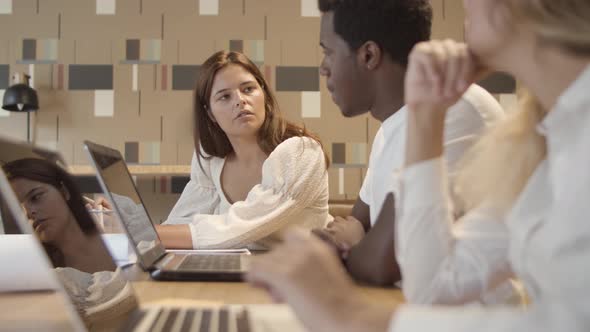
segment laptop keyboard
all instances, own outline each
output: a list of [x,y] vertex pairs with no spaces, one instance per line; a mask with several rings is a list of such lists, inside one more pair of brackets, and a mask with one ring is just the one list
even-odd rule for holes
[[185,331],[208,332],[251,332],[247,310],[236,313],[224,308],[220,309],[202,309],[160,308],[156,308],[148,311],[141,311],[137,312],[123,329],[125,331],[147,331],[151,332],[170,331],[185,332]]
[[219,254],[217,255],[188,255],[179,266],[178,270],[189,270],[212,271],[241,271],[241,255],[227,255]]

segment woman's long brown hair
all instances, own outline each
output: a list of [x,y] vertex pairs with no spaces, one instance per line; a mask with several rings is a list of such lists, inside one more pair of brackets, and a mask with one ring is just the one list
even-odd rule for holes
[[[200,158],[208,159],[212,156],[224,158],[233,152],[233,148],[225,132],[208,116],[207,111],[210,107],[210,98],[215,77],[218,71],[230,65],[239,65],[253,75],[257,82],[263,90],[265,99],[265,119],[258,133],[258,143],[260,147],[266,154],[270,154],[280,143],[292,137],[308,137],[318,142],[321,147],[321,142],[318,136],[310,132],[306,128],[289,122],[281,115],[279,107],[275,97],[257,66],[242,53],[225,51],[219,51],[207,59],[200,68],[194,96],[194,114],[195,118],[194,137],[195,149],[200,163]],[[325,152],[326,167],[330,164]]]

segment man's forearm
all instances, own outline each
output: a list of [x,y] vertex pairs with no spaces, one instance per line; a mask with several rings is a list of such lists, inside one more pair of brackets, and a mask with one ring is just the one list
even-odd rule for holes
[[[347,269],[353,278],[358,281],[381,286],[390,286],[401,279],[401,274],[395,256],[395,245],[394,241],[395,235],[395,219],[393,194],[389,194],[383,204],[384,208],[380,214],[376,223],[359,243],[350,250],[346,262]],[[384,207],[391,207],[387,209]]]

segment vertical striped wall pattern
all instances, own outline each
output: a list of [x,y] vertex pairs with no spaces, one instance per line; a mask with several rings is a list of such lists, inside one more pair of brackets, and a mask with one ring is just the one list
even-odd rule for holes
[[[318,70],[322,57],[319,41],[320,19],[316,0],[75,0],[76,5],[67,0],[0,0],[0,92],[9,86],[9,77],[15,73],[29,73],[39,94],[40,109],[35,115],[34,133],[38,144],[59,149],[69,164],[88,164],[81,141],[88,139],[113,147],[123,152],[128,162],[138,164],[190,164],[193,151],[192,130],[193,91],[200,66],[214,51],[231,49],[244,52],[260,69],[271,88],[275,91],[282,113],[291,121],[302,124],[320,136],[327,154],[332,157],[332,167],[329,171],[331,199],[355,199],[365,171],[372,140],[380,124],[368,116],[345,118],[332,101]],[[433,31],[435,38],[463,38],[463,11],[460,1],[431,0],[435,13]],[[17,139],[25,139],[26,116],[0,111],[0,134]],[[482,84],[496,95],[503,105],[514,104],[514,81],[499,74]],[[181,179],[168,178],[166,190],[169,196],[181,191],[184,184]],[[153,196],[153,203],[157,205],[160,200]],[[154,188],[155,180],[147,187]]]
[[161,54],[161,40],[157,39],[127,39],[125,43],[125,59],[120,62],[128,64],[150,64],[148,63],[156,64],[160,62]]
[[58,58],[58,41],[56,38],[36,39],[26,38],[22,40],[21,56],[17,63],[21,63],[25,64],[30,63],[36,63],[40,64],[47,63],[55,63]]

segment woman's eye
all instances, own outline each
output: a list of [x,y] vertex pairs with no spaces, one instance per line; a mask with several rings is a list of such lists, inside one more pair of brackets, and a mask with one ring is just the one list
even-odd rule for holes
[[31,197],[31,201],[34,202],[38,201],[42,196],[42,193],[38,193],[36,194]]
[[220,96],[218,100],[226,100],[230,97],[229,96],[228,94],[223,94],[225,95]]
[[254,87],[249,86],[251,87],[247,87],[243,90],[247,93],[249,93],[253,91],[254,89]]

